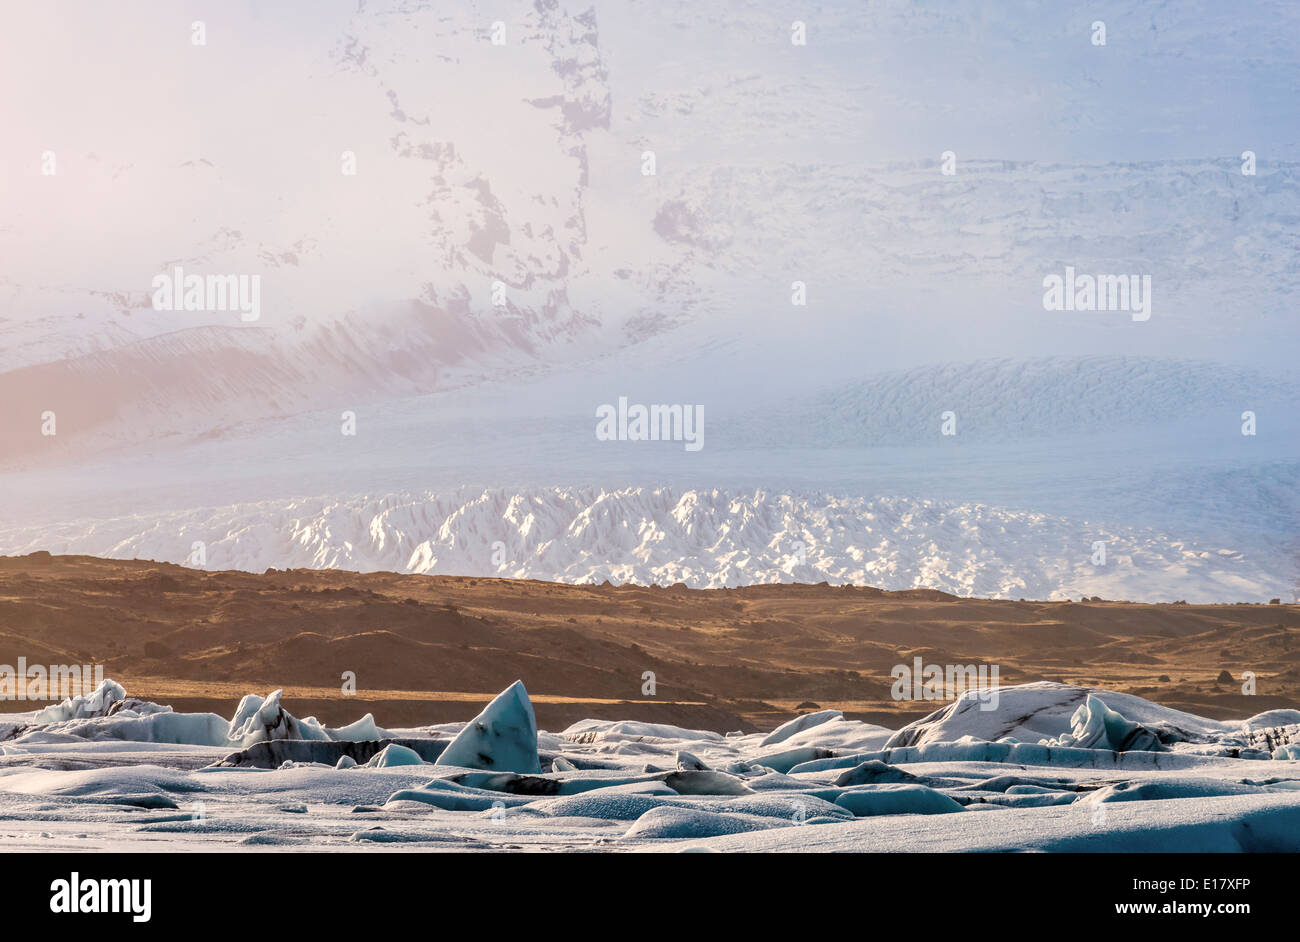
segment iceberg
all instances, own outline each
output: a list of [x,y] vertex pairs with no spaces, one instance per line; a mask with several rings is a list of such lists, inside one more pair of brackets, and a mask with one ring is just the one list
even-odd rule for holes
[[917,781],[917,777],[903,770],[878,760],[869,760],[859,764],[845,772],[835,779],[833,784],[838,787],[846,787],[869,784],[886,783],[909,783]]
[[390,745],[398,745],[417,754],[423,762],[433,762],[446,747],[446,741],[433,739],[331,740],[295,740],[278,739],[259,742],[226,756],[211,767],[215,768],[246,767],[271,769],[281,767],[286,761],[332,765],[338,768],[349,768],[359,764],[369,765],[374,758]]
[[1132,781],[1109,784],[1093,791],[1080,799],[1080,804],[1091,804],[1124,801],[1157,801],[1192,798],[1199,799],[1216,797],[1259,794],[1260,787],[1245,783],[1179,776],[1155,781]]
[[281,707],[282,690],[277,689],[264,699],[254,694],[244,695],[237,709],[235,717],[230,721],[228,735],[230,741],[245,747],[261,741],[282,739],[293,740],[325,740],[331,738],[318,723],[298,720]]
[[[1000,688],[997,709],[988,709],[975,692],[968,692],[944,707],[900,729],[884,745],[885,749],[958,741],[965,737],[988,742],[1009,741],[1082,745],[1084,741],[1093,741],[1101,748],[1113,748],[1101,742],[1126,743],[1125,750],[1144,748],[1137,743],[1207,742],[1242,733],[1241,723],[1223,723],[1198,717],[1127,694],[1105,691],[1105,707],[1122,716],[1124,723],[1114,720],[1103,738],[1100,728],[1108,723],[1105,712],[1095,706],[1089,708],[1089,698],[1098,699],[1092,689],[1043,681]],[[1123,724],[1138,726],[1151,733],[1149,737]],[[1089,717],[1095,713],[1094,725],[1088,726]]]
[[125,689],[118,683],[110,679],[104,679],[91,694],[66,699],[59,704],[44,708],[35,715],[33,722],[37,725],[44,725],[78,719],[107,716],[111,711],[114,704],[124,701],[126,697]]
[[365,764],[369,768],[383,768],[401,766],[422,765],[423,761],[419,754],[413,749],[391,742]]
[[714,770],[673,771],[661,777],[665,784],[679,794],[688,795],[743,795],[752,794],[752,790],[739,778],[728,773]]
[[1074,713],[1071,720],[1071,732],[1053,740],[1042,740],[1039,744],[1095,749],[1107,749],[1119,752],[1134,750],[1143,751],[1166,751],[1157,733],[1109,708],[1099,697],[1089,694],[1084,702]]
[[685,751],[678,751],[675,758],[676,766],[678,770],[687,771],[706,771],[710,769],[705,763],[692,753]]
[[532,705],[522,681],[516,681],[491,701],[483,711],[466,725],[437,760],[436,764],[465,768],[528,774],[540,774],[536,721]]
[[623,835],[624,839],[667,839],[700,838],[768,829],[781,826],[778,822],[772,819],[740,814],[727,814],[682,807],[660,806],[643,813]]
[[360,719],[343,727],[335,728],[325,728],[330,739],[341,741],[372,741],[387,738],[387,733],[376,725],[373,714],[367,713]]
[[83,718],[28,728],[14,742],[25,744],[86,741],[99,742],[113,741],[222,747],[229,745],[226,719],[211,713],[175,713],[168,708],[140,715],[131,710],[121,710],[108,716]]
[[760,765],[780,773],[789,773],[794,767],[819,760],[834,758],[833,752],[828,749],[810,746],[806,746],[777,753],[758,756],[751,760],[754,765]]
[[784,723],[771,732],[759,744],[764,747],[774,745],[784,741],[799,733],[816,726],[837,719],[843,719],[843,713],[838,710],[825,710],[818,712],[804,714]]
[[846,792],[836,798],[835,803],[858,817],[903,814],[933,814],[958,812],[963,810],[962,806],[951,798],[926,786],[914,784],[887,784]]

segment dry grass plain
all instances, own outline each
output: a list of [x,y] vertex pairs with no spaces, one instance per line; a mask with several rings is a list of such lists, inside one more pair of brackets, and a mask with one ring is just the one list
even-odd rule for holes
[[[1120,601],[1050,602],[965,599],[930,590],[887,592],[872,588],[788,585],[716,590],[622,586],[574,586],[531,581],[312,570],[253,573],[200,571],[168,564],[42,554],[0,559],[0,664],[100,664],[133,695],[230,716],[241,694],[283,687],[289,711],[340,724],[372,711],[381,725],[406,726],[467,719],[509,682],[522,678],[534,699],[540,726],[554,730],[586,716],[660,721],[718,730],[767,728],[810,704],[895,727],[940,705],[891,700],[891,667],[921,658],[926,664],[998,664],[1002,685],[1045,679],[1117,689],[1215,718],[1244,717],[1267,709],[1300,705],[1300,605],[1134,604]],[[1242,695],[1240,680],[1219,681],[1223,672],[1257,674],[1257,695]],[[641,693],[645,671],[656,674],[655,696]],[[342,674],[356,674],[356,693],[342,693]],[[30,702],[1,707],[32,710]]]

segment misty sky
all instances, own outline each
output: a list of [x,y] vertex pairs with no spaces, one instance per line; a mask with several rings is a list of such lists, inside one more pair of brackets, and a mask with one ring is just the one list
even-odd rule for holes
[[[758,212],[798,219],[780,238],[815,258],[835,205],[832,172],[936,159],[949,148],[962,159],[1091,164],[1198,158],[1235,166],[1243,149],[1256,151],[1262,173],[1294,161],[1300,134],[1293,96],[1300,79],[1296,9],[1286,3],[1187,3],[1156,9],[1133,3],[834,3],[817,5],[755,3],[595,3],[599,64],[611,104],[610,127],[581,132],[588,186],[577,196],[572,143],[557,144],[554,114],[524,102],[574,92],[552,68],[530,4],[431,5],[415,29],[390,13],[395,4],[341,2],[133,3],[56,2],[8,7],[0,43],[0,80],[14,92],[0,101],[0,285],[14,288],[0,317],[19,321],[74,309],[85,291],[142,292],[163,263],[190,258],[243,271],[267,253],[319,251],[324,272],[267,287],[270,326],[295,319],[330,320],[361,306],[418,296],[426,284],[454,287],[492,274],[490,264],[466,275],[450,249],[465,243],[468,223],[438,203],[427,166],[397,154],[394,140],[454,146],[468,180],[478,173],[515,214],[511,223],[541,229],[551,221],[527,209],[551,202],[556,218],[584,212],[583,270],[571,278],[569,297],[606,321],[631,300],[609,273],[634,261],[672,261],[648,233],[650,219],[627,210],[640,149],[653,146],[663,161],[659,187],[688,186],[724,167],[788,165],[791,176],[828,178],[824,191],[788,208],[730,206],[738,220]],[[821,299],[848,317],[873,300],[855,286],[852,291],[823,287]],[[766,295],[736,286],[719,311],[764,308]],[[363,169],[354,181],[340,178],[338,154],[355,151]],[[511,30],[507,48],[492,48],[486,33],[498,18]],[[1189,233],[1202,224],[1193,191],[1179,226]],[[884,290],[894,308],[914,304],[907,284]],[[788,42],[793,19],[808,22],[808,46]],[[1012,285],[1015,303],[1033,299],[1034,280]],[[1022,323],[990,321],[985,329],[1028,335]],[[58,176],[41,176],[42,154],[57,154]],[[1106,47],[1089,42],[1094,20],[1106,22]],[[206,23],[207,46],[190,44],[194,20]],[[79,292],[69,307],[49,290]]]

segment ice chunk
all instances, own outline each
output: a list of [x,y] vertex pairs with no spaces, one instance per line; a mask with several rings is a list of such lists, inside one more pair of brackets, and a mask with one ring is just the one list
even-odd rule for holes
[[724,772],[712,770],[673,771],[663,776],[663,782],[679,794],[688,795],[737,795],[752,794],[752,790],[739,778]]
[[572,778],[565,780],[537,775],[521,775],[514,773],[471,772],[453,775],[441,781],[475,789],[513,794],[539,796],[578,792],[591,788],[601,787],[601,783]]
[[753,793],[740,778],[716,770],[688,771],[677,771],[632,775],[605,774],[572,775],[561,778],[543,775],[521,775],[510,773],[467,772],[454,774],[445,780],[465,786],[514,794],[539,795],[573,795],[592,790],[619,787],[662,785],[679,795],[748,795]]
[[836,787],[847,787],[867,784],[917,782],[917,776],[878,760],[868,760],[841,774],[833,783]]
[[1043,745],[1060,745],[1078,748],[1107,749],[1118,751],[1140,750],[1145,751],[1161,751],[1165,749],[1156,733],[1142,725],[1134,722],[1108,707],[1099,697],[1089,694],[1084,702],[1074,713],[1071,720],[1072,732],[1050,741],[1043,741]]
[[769,791],[773,790],[790,791],[802,791],[817,788],[816,784],[787,774],[770,771],[766,771],[761,774],[744,779],[745,783],[753,791]]
[[284,846],[301,845],[309,843],[308,839],[291,835],[266,832],[258,832],[247,836],[238,842],[242,846]]
[[690,806],[777,818],[794,823],[806,822],[814,818],[852,820],[853,814],[831,802],[838,792],[828,798],[805,792],[804,793],[782,794],[770,793],[724,799],[702,799],[689,802]]
[[326,729],[330,739],[342,741],[371,741],[383,739],[388,737],[388,733],[377,726],[372,714],[368,713],[361,718],[343,727]]
[[473,720],[468,723],[437,760],[437,765],[450,765],[465,768],[524,773],[540,773],[536,721],[532,705],[522,681],[516,681],[499,695]]
[[662,791],[659,795],[624,791],[612,788],[589,791],[583,794],[539,801],[530,806],[549,817],[558,818],[570,817],[633,821],[650,809],[672,804],[681,798],[657,782]]
[[706,771],[709,767],[701,760],[692,753],[684,751],[678,751],[676,755],[676,766],[679,770],[690,771]]
[[228,737],[230,741],[245,747],[261,741],[284,739],[295,740],[326,740],[330,738],[324,729],[318,724],[298,720],[281,707],[282,690],[277,689],[264,699],[254,694],[248,694],[243,697],[229,726]]
[[1300,711],[1292,709],[1275,709],[1255,715],[1243,721],[1241,725],[1248,730],[1300,725]]
[[[886,754],[882,752],[870,752],[839,756],[832,756],[799,763],[789,770],[789,774],[797,774],[830,770],[849,769],[864,762],[873,760],[879,760]],[[910,751],[905,749],[892,750],[900,753]]]
[[1016,792],[1017,789],[1032,789],[1039,793],[1047,792],[1074,791],[1078,788],[1075,779],[1061,777],[1033,776],[1018,774],[1003,774],[964,786],[969,789],[982,791],[1016,793],[1030,793],[1028,792]]
[[[362,741],[282,740],[277,739],[257,743],[224,757],[215,767],[243,767],[276,768],[286,761],[332,765],[336,767],[343,757],[355,763],[367,763],[395,740]],[[404,739],[396,743],[415,752],[426,762],[434,762],[446,746],[446,741],[430,739]]]
[[464,811],[473,812],[493,810],[512,806],[521,802],[515,799],[468,790],[460,792],[432,789],[427,788],[398,790],[388,800],[388,804],[406,801],[416,802],[446,811]]
[[964,794],[953,796],[965,806],[965,810],[987,810],[999,807],[1018,808],[1032,808],[1049,807],[1074,803],[1078,797],[1075,793],[1043,791],[1039,792],[1017,792],[1013,788],[1004,793],[990,793],[978,795]]
[[8,770],[4,777],[4,791],[66,798],[96,796],[97,802],[108,796],[134,795],[131,803],[136,803],[135,798],[149,794],[202,792],[208,789],[184,771],[164,768],[155,765],[121,766],[115,764],[104,767],[56,772],[43,769]]
[[824,710],[818,712],[803,714],[779,726],[769,734],[760,742],[760,746],[765,747],[781,743],[798,733],[829,721],[843,718],[842,712],[838,710]]
[[624,839],[665,839],[698,838],[768,829],[780,826],[779,822],[773,819],[740,814],[726,814],[681,807],[670,807],[664,806],[651,809],[642,814],[623,836]]
[[602,741],[614,741],[721,742],[725,737],[713,731],[693,730],[668,724],[659,724],[636,721],[610,721],[587,719],[571,725],[562,734],[567,741],[588,743]]
[[751,760],[753,764],[764,766],[778,772],[786,773],[796,766],[810,762],[834,757],[831,750],[817,747],[807,746],[772,754],[761,755]]
[[180,714],[169,711],[140,715],[123,711],[110,716],[76,719],[35,728],[17,738],[16,742],[22,744],[43,742],[116,741],[214,746],[228,746],[227,723],[222,717],[210,713]]
[[[931,714],[902,728],[885,743],[885,749],[956,741],[966,736],[993,743],[1005,738],[1034,743],[1047,740],[1065,744],[1065,736],[1073,736],[1074,719],[1092,694],[1090,689],[1050,682],[1037,682],[999,688],[997,700],[983,699],[973,690]],[[1164,743],[1205,741],[1231,734],[1241,735],[1241,723],[1223,723],[1188,714],[1135,696],[1116,692],[1105,692],[1106,705],[1123,716],[1126,721],[1144,727]]]
[[1080,800],[1080,804],[1105,803],[1123,801],[1148,801],[1187,798],[1202,798],[1256,794],[1260,792],[1260,787],[1244,783],[1190,777],[1176,776],[1169,779],[1154,781],[1128,781],[1106,785],[1092,792]]
[[114,704],[126,699],[125,689],[118,683],[110,679],[104,679],[91,694],[66,699],[59,704],[48,707],[38,712],[35,716],[33,722],[38,725],[64,722],[75,719],[107,716]]
[[[250,746],[260,742],[277,741],[377,740],[386,736],[370,715],[338,730],[327,729],[311,717],[299,721],[281,707],[279,689],[266,698],[251,694],[244,696],[231,722],[210,713],[174,713],[170,707],[126,696],[123,686],[107,679],[87,697],[77,697],[35,713],[27,735],[14,737],[34,744],[38,733],[47,742],[69,742],[75,739],[206,746]],[[278,767],[283,758],[266,767]]]
[[390,743],[366,763],[366,767],[381,768],[399,766],[422,765],[423,761],[418,753],[412,749],[395,743]]
[[832,750],[837,753],[858,753],[880,749],[894,735],[894,731],[881,726],[840,718],[833,718],[828,721],[797,732],[785,739],[784,748],[789,749],[801,746],[815,746]]
[[850,811],[857,817],[903,814],[927,814],[948,813],[962,811],[962,806],[951,798],[923,785],[911,784],[886,784],[843,793],[836,798],[835,804]]

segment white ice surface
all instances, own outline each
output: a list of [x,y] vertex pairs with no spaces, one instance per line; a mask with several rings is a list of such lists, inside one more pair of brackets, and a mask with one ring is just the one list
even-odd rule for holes
[[[866,851],[871,850],[1300,851],[1300,765],[1285,757],[1300,738],[1297,711],[1272,711],[1239,723],[1205,720],[1131,696],[1051,684],[1002,688],[998,710],[985,712],[951,706],[902,734],[833,715],[818,722],[794,720],[774,743],[769,734],[723,734],[644,722],[583,721],[558,734],[539,732],[529,774],[421,762],[411,749],[392,744],[367,765],[287,763],[278,769],[216,767],[231,745],[159,743],[147,727],[132,728],[145,742],[58,734],[53,723],[0,744],[0,841],[13,850],[121,850],[252,849],[643,850]],[[481,735],[500,721],[516,733],[527,696],[517,684],[475,722],[389,732],[404,738],[471,736],[476,751],[491,743]],[[1048,742],[1057,731],[1090,729],[1096,718],[1160,733],[1151,750],[1066,747]],[[492,754],[513,764],[523,743],[513,735]],[[255,718],[272,698],[249,700],[241,712]],[[1018,731],[1024,742],[990,742],[985,736]],[[914,746],[884,746],[897,735],[924,741]],[[1280,746],[1273,754],[1259,745],[1261,730]],[[158,713],[139,718],[194,720],[183,714]],[[211,732],[206,721],[192,725],[199,740]],[[29,713],[4,722],[31,721]]]

